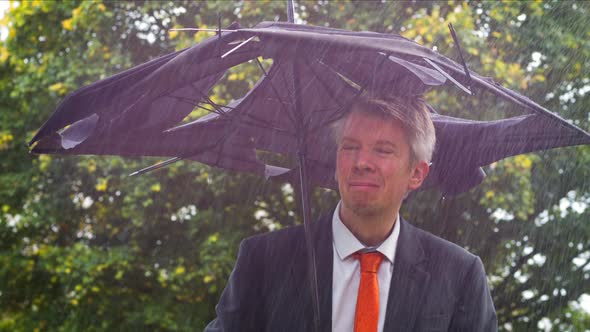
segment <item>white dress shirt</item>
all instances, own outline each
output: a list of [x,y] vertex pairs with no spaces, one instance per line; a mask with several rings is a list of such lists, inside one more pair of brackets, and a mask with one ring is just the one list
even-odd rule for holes
[[341,221],[339,213],[341,202],[336,207],[332,220],[333,246],[333,272],[332,295],[332,331],[339,332],[354,331],[354,324],[358,289],[360,282],[360,261],[353,257],[354,253],[362,249],[376,250],[383,254],[384,258],[379,268],[377,275],[379,286],[379,313],[378,332],[383,331],[387,303],[393,269],[393,263],[400,231],[398,214],[393,230],[386,240],[377,247],[365,247]]

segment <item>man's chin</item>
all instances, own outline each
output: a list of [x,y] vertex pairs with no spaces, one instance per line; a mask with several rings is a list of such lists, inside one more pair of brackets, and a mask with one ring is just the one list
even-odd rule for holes
[[358,216],[370,217],[378,215],[382,212],[381,209],[380,209],[372,204],[366,203],[360,203],[356,202],[352,204],[351,203],[350,209],[352,212]]

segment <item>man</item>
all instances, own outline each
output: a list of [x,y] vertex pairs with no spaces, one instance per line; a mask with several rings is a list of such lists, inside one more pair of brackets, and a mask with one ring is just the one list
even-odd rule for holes
[[[374,97],[364,94],[355,101],[346,117],[334,125],[337,142],[336,174],[341,200],[333,214],[312,224],[313,238],[316,254],[321,331],[496,331],[497,321],[482,263],[479,258],[455,245],[416,228],[399,217],[399,210],[403,200],[409,192],[418,188],[427,176],[435,142],[434,128],[425,104],[417,98],[399,97]],[[312,331],[314,314],[307,278],[306,250],[303,228],[299,226],[246,239],[242,242],[235,268],[216,308],[218,317],[206,327],[206,331]]]

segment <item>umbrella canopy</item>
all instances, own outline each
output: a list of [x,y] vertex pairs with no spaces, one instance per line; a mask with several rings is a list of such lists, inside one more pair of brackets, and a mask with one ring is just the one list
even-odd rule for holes
[[[472,121],[431,113],[438,138],[430,173],[423,187],[438,187],[444,195],[454,195],[465,191],[480,183],[485,175],[480,167],[510,156],[528,152],[578,144],[590,144],[590,135],[525,97],[473,72],[466,75],[464,68],[448,58],[401,36],[368,32],[352,32],[335,29],[264,21],[253,28],[244,29],[234,24],[220,34],[192,47],[156,59],[80,89],[67,96],[31,141],[33,153],[86,154],[132,156],[163,156],[194,160],[218,167],[270,176],[292,177],[296,171],[265,164],[257,158],[257,150],[294,156],[303,152],[309,164],[307,178],[313,184],[334,189],[335,147],[328,125],[342,116],[352,100],[364,90],[418,96],[435,87],[451,85],[470,93],[468,86],[489,92],[521,106],[528,115],[495,121]],[[267,70],[261,65],[262,78],[248,94],[228,105],[218,105],[208,98],[210,90],[229,68],[248,61],[258,61],[258,57],[273,59],[273,65]],[[213,113],[187,124],[178,124],[197,107],[207,108]]]
[[[33,153],[89,154],[131,156],[170,156],[171,160],[190,159],[226,169],[252,172],[267,176],[300,177],[303,218],[308,252],[310,290],[314,305],[314,320],[317,331],[320,325],[314,249],[311,241],[308,187],[309,183],[334,188],[335,148],[329,125],[344,115],[348,105],[365,90],[379,93],[418,96],[435,87],[451,85],[468,94],[473,95],[473,88],[486,91],[522,107],[528,115],[498,121],[480,122],[432,114],[437,136],[437,144],[426,186],[437,186],[447,195],[461,193],[480,183],[485,175],[480,167],[512,155],[557,147],[590,143],[590,135],[518,93],[504,88],[492,80],[473,73],[446,57],[401,36],[368,32],[352,32],[335,29],[264,21],[253,28],[244,29],[235,24],[200,44],[159,58],[80,89],[67,96],[31,141]],[[263,75],[251,91],[229,105],[218,105],[208,97],[211,89],[229,68],[248,61],[258,62]],[[257,150],[298,157],[298,169],[294,170],[268,165],[257,158]],[[180,122],[197,107],[208,109],[212,114],[186,124]],[[259,61],[259,57],[272,59],[272,65],[267,71]]]

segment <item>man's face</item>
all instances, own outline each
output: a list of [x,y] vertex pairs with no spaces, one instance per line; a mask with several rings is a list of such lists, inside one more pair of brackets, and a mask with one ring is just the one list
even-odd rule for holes
[[359,216],[391,215],[397,212],[406,193],[419,187],[428,172],[428,164],[424,161],[410,165],[410,148],[404,133],[401,123],[395,120],[364,112],[356,112],[349,114],[341,130],[337,153],[336,177],[344,209],[348,210]]

